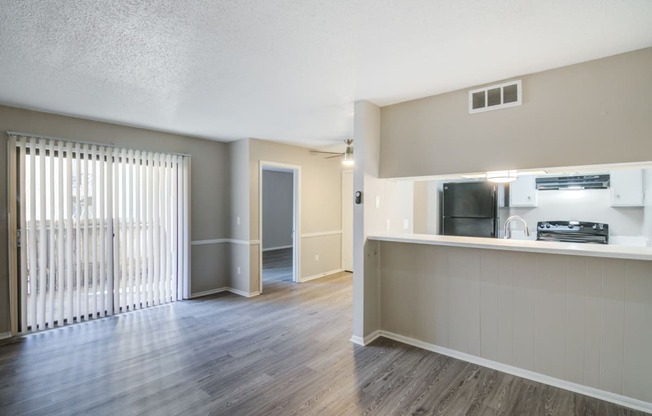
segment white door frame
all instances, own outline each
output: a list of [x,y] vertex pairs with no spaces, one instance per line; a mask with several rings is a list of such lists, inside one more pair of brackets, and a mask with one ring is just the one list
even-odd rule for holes
[[[16,171],[17,167],[16,161],[17,155],[15,137],[10,135],[7,144],[7,176],[8,180],[7,191],[8,233],[9,240],[8,245],[9,287],[10,336],[18,335],[18,317],[19,313],[18,308],[19,301],[18,286],[18,243],[17,239],[18,219],[16,210],[17,204],[17,196],[16,181],[18,176]],[[0,339],[6,338],[6,334],[0,333]]]
[[259,290],[262,295],[263,291],[263,245],[263,171],[275,171],[292,173],[293,177],[293,215],[292,224],[293,264],[292,268],[293,272],[293,282],[300,282],[300,270],[301,234],[300,229],[301,225],[300,206],[301,170],[301,166],[260,160],[259,163],[259,201],[258,206],[259,222],[258,220],[259,236]]

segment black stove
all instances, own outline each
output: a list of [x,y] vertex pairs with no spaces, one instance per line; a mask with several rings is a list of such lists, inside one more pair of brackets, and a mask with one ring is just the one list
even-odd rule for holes
[[542,241],[572,242],[581,243],[608,244],[609,238],[609,224],[577,221],[542,221],[537,223],[537,240]]

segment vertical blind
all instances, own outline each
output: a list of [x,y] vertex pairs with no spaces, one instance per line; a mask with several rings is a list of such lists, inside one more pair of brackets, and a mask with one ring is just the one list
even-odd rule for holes
[[10,134],[9,139],[17,177],[15,199],[18,253],[17,264],[20,332],[40,330],[175,301],[182,298],[187,268],[189,160],[184,156],[115,148],[108,146]]

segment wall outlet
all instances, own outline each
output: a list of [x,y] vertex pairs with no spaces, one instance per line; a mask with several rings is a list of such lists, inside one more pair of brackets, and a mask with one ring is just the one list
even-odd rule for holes
[[404,230],[408,230],[409,228],[409,221],[408,219],[404,219],[403,222],[403,228]]
[[315,257],[315,261],[319,261],[319,254],[316,254]]
[[237,274],[240,275],[241,273],[241,269],[238,265],[237,270]]
[[386,231],[389,231],[390,229],[390,219],[386,219]]
[[236,224],[239,225],[241,224],[241,220],[239,216],[237,216],[236,219]]
[[376,196],[375,201],[375,208],[379,208],[380,206],[380,196]]

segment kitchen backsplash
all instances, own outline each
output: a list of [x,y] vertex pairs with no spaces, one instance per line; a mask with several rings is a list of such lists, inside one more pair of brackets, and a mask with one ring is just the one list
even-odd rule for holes
[[531,232],[536,232],[537,222],[546,220],[579,221],[597,222],[609,224],[611,236],[640,236],[643,230],[644,220],[644,207],[615,208],[610,205],[610,189],[596,189],[594,190],[556,190],[538,191],[538,206],[534,208],[501,208],[501,222],[511,215],[518,215],[525,219]]

